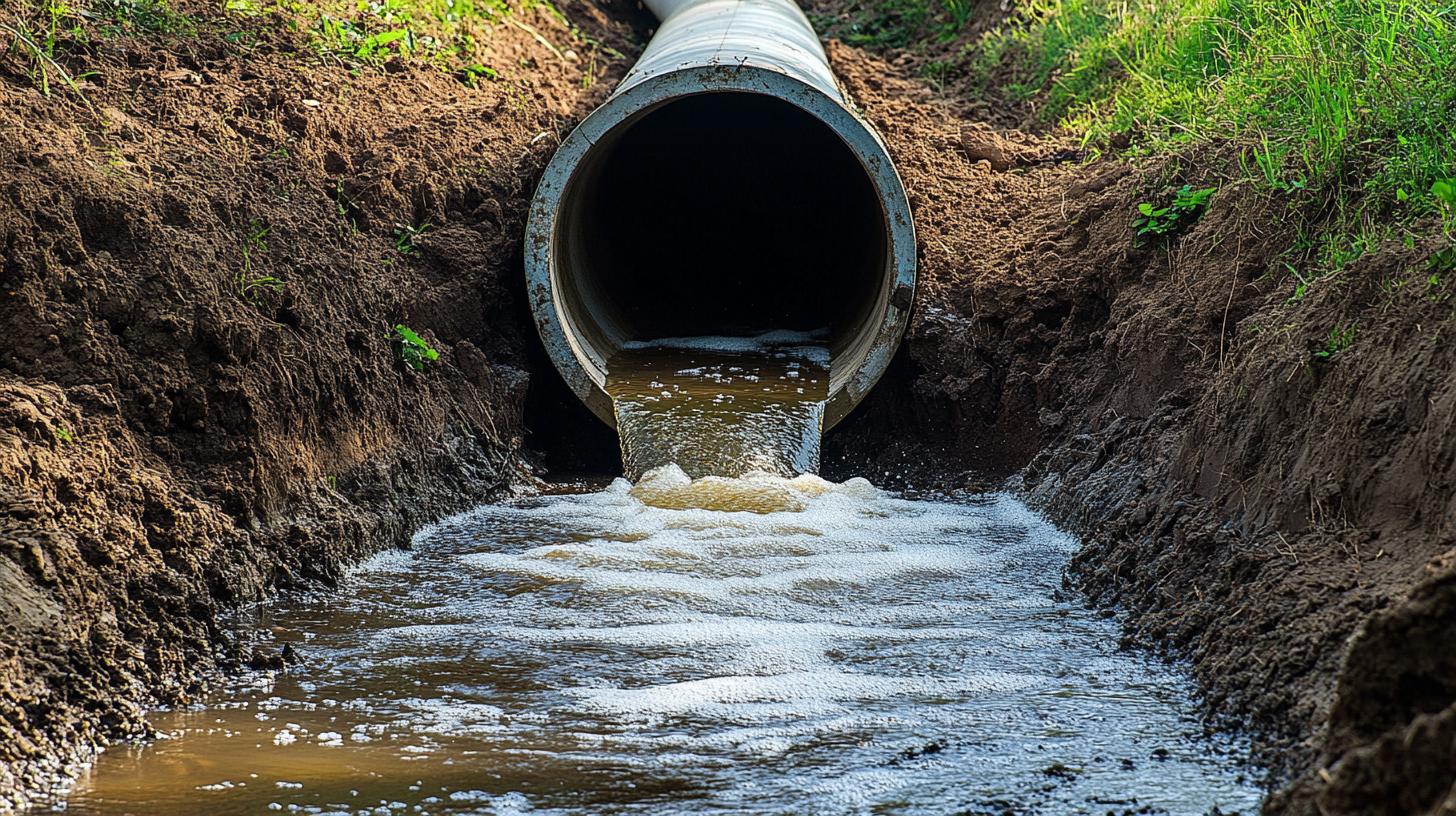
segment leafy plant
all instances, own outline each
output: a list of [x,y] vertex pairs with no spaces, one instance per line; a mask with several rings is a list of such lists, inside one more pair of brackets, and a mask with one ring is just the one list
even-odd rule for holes
[[1448,207],[1456,207],[1456,178],[1438,180],[1433,183],[1431,191],[1436,198]]
[[1311,354],[1316,361],[1328,361],[1349,348],[1355,339],[1356,329],[1354,323],[1342,328],[1337,326],[1331,328],[1325,346]]
[[426,233],[432,226],[428,221],[416,226],[405,224],[396,224],[393,232],[394,246],[396,250],[402,254],[412,254],[416,249],[414,242],[416,238]]
[[1456,271],[1456,245],[1443,248],[1435,252],[1428,258],[1427,267],[1433,277],[1438,277],[1443,273]]
[[1444,210],[1444,226],[1448,233],[1456,229],[1456,178],[1447,178],[1435,181],[1431,189],[1431,193],[1441,204]]
[[[495,69],[479,63],[475,63],[463,67],[460,71],[460,77],[467,86],[474,87],[483,79],[490,80],[496,80],[500,78],[499,72]],[[585,76],[590,77],[590,72]]]
[[438,361],[439,353],[417,333],[404,324],[396,324],[391,339],[397,360],[417,372],[423,371],[427,362]]
[[1177,190],[1171,203],[1162,207],[1155,207],[1152,203],[1144,202],[1138,205],[1139,216],[1132,223],[1138,237],[1150,235],[1164,237],[1193,222],[1217,189],[1213,188],[1194,189],[1186,184]]

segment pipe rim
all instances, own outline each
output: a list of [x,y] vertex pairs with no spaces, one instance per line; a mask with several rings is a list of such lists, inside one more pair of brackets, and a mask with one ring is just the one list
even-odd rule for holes
[[561,216],[562,202],[576,169],[596,144],[617,128],[671,101],[709,93],[746,93],[766,95],[794,106],[832,129],[861,164],[881,203],[887,231],[887,270],[877,309],[881,317],[865,350],[852,361],[853,371],[835,376],[839,361],[831,365],[829,398],[824,415],[825,432],[850,413],[884,374],[907,328],[916,284],[916,257],[913,221],[903,184],[879,134],[845,103],[812,85],[773,68],[746,64],[693,66],[650,76],[615,94],[583,120],[560,145],[546,167],[535,192],[527,219],[525,258],[528,298],[537,328],[551,360],[573,393],[610,427],[617,426],[613,405],[605,389],[606,363],[590,345],[580,340],[562,303],[554,242],[555,228]]

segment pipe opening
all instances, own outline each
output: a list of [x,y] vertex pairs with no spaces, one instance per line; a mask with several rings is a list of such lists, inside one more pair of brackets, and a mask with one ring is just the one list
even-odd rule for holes
[[623,122],[587,150],[562,195],[554,247],[556,284],[570,331],[599,366],[626,341],[688,336],[750,336],[773,330],[810,331],[827,329],[833,362],[864,355],[881,322],[893,273],[885,211],[869,174],[841,137],[817,117],[782,99],[756,93],[722,91],[677,98],[646,110]]

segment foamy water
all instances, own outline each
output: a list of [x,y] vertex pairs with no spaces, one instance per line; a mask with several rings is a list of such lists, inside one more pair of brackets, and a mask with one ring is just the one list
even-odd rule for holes
[[343,590],[280,600],[264,621],[269,637],[296,645],[303,664],[276,678],[265,674],[208,707],[156,717],[176,737],[142,748],[109,750],[71,798],[72,813],[446,813],[1101,814],[1149,807],[1154,814],[1254,813],[1258,794],[1239,774],[1242,745],[1203,737],[1184,678],[1139,656],[1116,651],[1117,625],[1059,597],[1060,574],[1076,543],[1006,495],[984,495],[937,501],[906,501],[858,479],[837,485],[812,476],[693,480],[671,467],[591,493],[549,496],[478,509],[423,532],[413,552],[376,558],[350,578]]

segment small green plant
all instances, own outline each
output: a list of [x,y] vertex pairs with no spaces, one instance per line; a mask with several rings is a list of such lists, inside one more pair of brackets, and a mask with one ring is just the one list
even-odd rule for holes
[[1445,230],[1449,233],[1456,230],[1456,178],[1447,178],[1434,182],[1430,192],[1439,201],[1444,211],[1444,217],[1443,222]]
[[1328,361],[1347,350],[1353,342],[1356,334],[1356,327],[1353,323],[1343,328],[1336,326],[1331,329],[1324,347],[1312,353],[1312,357],[1317,361]]
[[1285,261],[1284,265],[1286,269],[1295,278],[1296,282],[1294,293],[1285,303],[1292,305],[1303,299],[1308,293],[1313,281],[1301,274],[1299,270],[1291,264]]
[[475,87],[483,80],[496,80],[500,78],[499,72],[493,68],[476,63],[463,67],[458,75],[467,86]]
[[76,95],[87,108],[96,113],[94,106],[81,90],[79,82],[93,73],[73,75],[56,60],[56,47],[63,19],[69,11],[59,4],[52,4],[49,8],[49,21],[43,33],[34,30],[22,22],[12,25],[0,23],[0,32],[9,36],[11,40],[0,52],[0,58],[12,52],[18,52],[30,62],[27,73],[31,82],[43,96],[50,97],[52,76],[57,79]]
[[1431,191],[1434,196],[1445,205],[1449,207],[1456,207],[1456,178],[1441,179],[1433,183]]
[[1163,207],[1155,207],[1152,203],[1144,202],[1138,205],[1139,216],[1134,220],[1133,225],[1139,238],[1146,236],[1166,237],[1193,222],[1217,190],[1213,188],[1194,189],[1186,184],[1177,190],[1171,203]]
[[394,246],[397,251],[402,254],[410,254],[416,251],[415,239],[427,232],[432,226],[428,221],[416,226],[405,224],[396,224],[393,232]]
[[333,199],[336,214],[347,223],[349,233],[356,235],[359,231],[357,216],[359,209],[358,204],[347,193],[342,182],[336,182],[333,192]]
[[58,441],[68,444],[74,442],[74,436],[69,429],[60,425],[52,425],[51,429],[54,436]]
[[397,360],[417,372],[422,372],[427,362],[438,361],[439,353],[417,333],[404,324],[396,324],[391,339]]
[[173,10],[165,0],[93,0],[91,7],[93,14],[101,15],[103,31],[112,36],[128,33],[163,33],[186,34],[195,31],[195,24],[189,17]]
[[254,274],[253,267],[255,255],[267,252],[266,238],[272,229],[255,220],[250,223],[249,228],[243,239],[242,250],[243,264],[238,276],[239,294],[246,300],[256,306],[261,305],[264,295],[280,293],[284,287],[284,282],[275,276]]
[[1433,277],[1440,277],[1441,273],[1456,272],[1456,245],[1443,248],[1435,252],[1428,258],[1427,267]]

